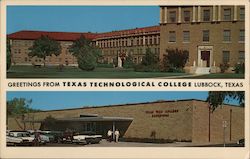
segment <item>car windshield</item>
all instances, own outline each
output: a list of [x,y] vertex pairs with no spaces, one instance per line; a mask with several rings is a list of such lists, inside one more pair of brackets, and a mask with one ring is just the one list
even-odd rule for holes
[[17,137],[29,137],[31,136],[27,133],[17,133]]

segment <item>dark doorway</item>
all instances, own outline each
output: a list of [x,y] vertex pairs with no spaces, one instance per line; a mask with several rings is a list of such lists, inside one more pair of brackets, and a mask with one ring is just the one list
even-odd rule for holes
[[210,67],[210,51],[201,51],[201,59],[204,61],[206,61],[206,66],[204,67]]

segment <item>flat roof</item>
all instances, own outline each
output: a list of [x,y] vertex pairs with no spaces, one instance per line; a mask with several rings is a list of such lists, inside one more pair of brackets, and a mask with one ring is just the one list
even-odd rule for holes
[[[206,101],[198,99],[180,99],[178,100],[160,100],[149,102],[142,102],[134,103],[118,104],[111,105],[97,106],[90,106],[78,107],[74,108],[62,109],[48,110],[38,111],[40,112],[44,112],[59,111],[73,110],[82,109],[97,108],[110,107],[125,106],[132,106],[146,104],[162,103],[176,102],[183,101],[195,101],[206,102]],[[224,104],[222,105],[229,106],[238,106],[236,105],[228,104]]]

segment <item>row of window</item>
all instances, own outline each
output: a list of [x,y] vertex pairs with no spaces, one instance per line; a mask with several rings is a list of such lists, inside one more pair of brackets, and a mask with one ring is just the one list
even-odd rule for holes
[[[121,52],[127,52],[133,55],[134,54],[143,54],[145,53],[142,48],[138,48],[136,49],[132,49],[126,50],[128,49],[118,50],[104,50],[102,53],[102,55],[107,56],[115,56]],[[160,53],[160,49],[158,48],[149,48],[153,53],[158,54]]]
[[160,41],[160,37],[158,36],[146,36],[145,39],[145,43],[144,45],[143,38],[144,37],[141,37],[133,39],[120,39],[108,40],[98,41],[97,44],[100,48],[104,48],[117,47],[121,47],[134,46],[151,45],[158,45]]
[[[227,8],[223,9],[223,15],[222,20],[227,21],[231,21],[232,19],[232,13],[233,13],[231,8]],[[212,14],[210,13],[212,13],[211,9],[204,9],[202,12],[202,21],[207,22],[208,22],[212,20],[211,16]],[[172,23],[176,23],[177,21],[177,12],[175,11],[169,11],[168,13],[169,17],[168,17],[170,22]],[[187,10],[183,10],[183,21],[186,22],[190,22],[191,20],[191,11]],[[240,8],[239,11],[239,18],[240,20],[244,20],[245,18],[245,8]]]
[[[232,40],[231,30],[223,30],[223,42],[231,42]],[[205,42],[209,42],[210,40],[210,31],[208,30],[203,30],[202,33],[202,41]],[[176,42],[176,31],[169,31],[169,35],[168,40],[170,42]],[[183,31],[183,42],[190,42],[190,31]],[[240,31],[239,29],[239,34],[238,41],[240,42],[244,42],[245,38],[245,31],[246,30],[242,29]]]
[[[223,51],[222,54],[223,55],[222,62],[225,63],[229,63],[230,61],[230,51]],[[239,51],[238,54],[238,61],[240,62],[244,62],[245,58],[245,52],[243,51]]]

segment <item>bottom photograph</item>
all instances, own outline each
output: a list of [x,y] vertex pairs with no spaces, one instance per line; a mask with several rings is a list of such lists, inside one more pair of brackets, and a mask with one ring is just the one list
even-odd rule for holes
[[6,146],[47,147],[245,147],[245,136],[244,132],[245,120],[245,93],[242,91],[59,91],[7,91],[6,110],[7,115],[6,124]]

